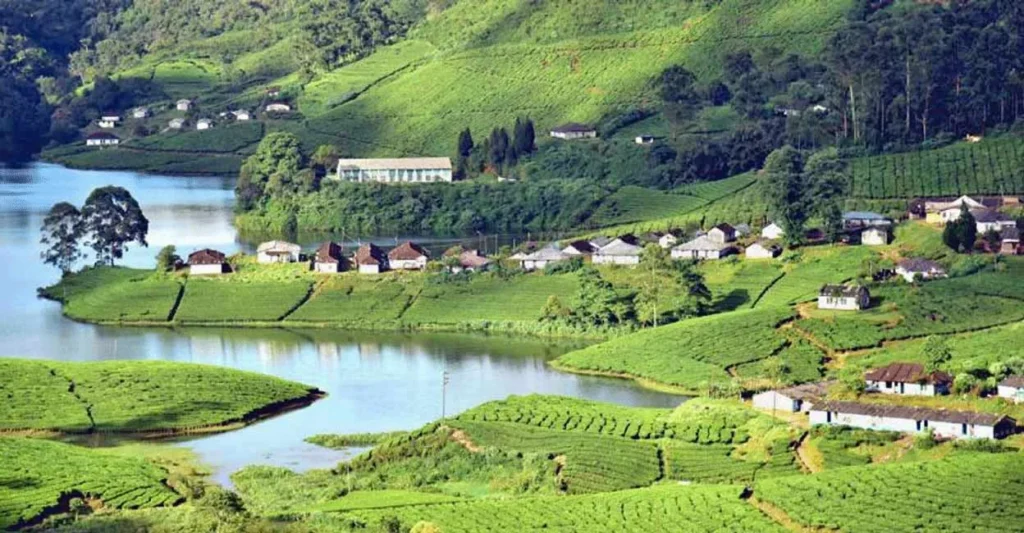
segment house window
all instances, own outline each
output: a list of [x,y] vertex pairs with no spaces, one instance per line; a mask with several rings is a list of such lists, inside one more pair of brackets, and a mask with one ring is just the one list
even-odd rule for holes
[[887,381],[885,387],[888,389],[893,387],[893,382]]
[[924,429],[928,429],[929,427],[929,422],[928,420],[924,420],[923,423],[923,427]]

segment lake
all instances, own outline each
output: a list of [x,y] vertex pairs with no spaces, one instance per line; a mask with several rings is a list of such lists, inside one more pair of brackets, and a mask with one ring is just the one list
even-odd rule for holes
[[[486,335],[371,332],[192,328],[137,329],[85,325],[63,318],[58,304],[37,298],[35,288],[55,282],[59,271],[40,262],[39,228],[47,210],[56,202],[68,201],[80,206],[93,188],[108,185],[124,186],[136,197],[150,221],[149,248],[131,248],[122,264],[151,268],[158,248],[173,243],[181,256],[200,247],[212,247],[228,253],[254,249],[255,243],[240,238],[232,225],[233,179],[218,177],[165,177],[126,172],[80,171],[49,164],[36,164],[21,169],[0,168],[0,251],[7,264],[0,272],[0,286],[6,288],[0,306],[0,356],[84,361],[117,359],[162,360],[212,364],[269,374],[315,386],[329,395],[308,407],[236,431],[180,441],[214,470],[214,479],[229,485],[228,475],[246,464],[271,464],[300,470],[329,467],[360,450],[332,451],[303,443],[303,438],[318,433],[347,433],[413,429],[441,416],[443,371],[451,376],[445,400],[448,415],[513,394],[558,394],[638,406],[677,406],[684,398],[645,390],[628,381],[560,373],[549,368],[545,362],[580,345]],[[458,239],[421,239],[442,247]],[[372,240],[393,244],[394,236]]]

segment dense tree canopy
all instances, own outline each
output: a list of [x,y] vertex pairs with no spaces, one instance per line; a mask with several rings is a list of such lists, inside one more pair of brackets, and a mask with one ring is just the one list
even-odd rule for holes
[[90,235],[89,245],[94,251],[97,263],[113,265],[116,260],[122,258],[130,243],[136,243],[142,246],[148,246],[146,239],[149,227],[149,221],[144,215],[138,203],[126,189],[115,186],[107,186],[93,190],[86,200],[81,211],[85,229]]

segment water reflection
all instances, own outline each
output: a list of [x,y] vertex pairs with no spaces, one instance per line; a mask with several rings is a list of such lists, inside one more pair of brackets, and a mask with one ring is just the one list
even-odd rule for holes
[[[580,345],[478,335],[266,329],[260,330],[211,328],[149,329],[102,327],[81,324],[62,318],[58,304],[37,299],[36,288],[55,282],[58,272],[40,263],[39,227],[50,205],[62,200],[80,205],[93,188],[110,184],[126,187],[137,198],[150,220],[150,249],[132,248],[123,262],[130,266],[152,266],[157,247],[172,243],[182,251],[211,246],[227,252],[252,249],[253,242],[237,238],[231,223],[232,181],[224,178],[146,176],[138,173],[76,171],[49,164],[16,169],[0,169],[0,254],[6,261],[0,272],[0,286],[6,288],[0,302],[0,355],[82,361],[111,360],[163,360],[210,364],[269,374],[319,387],[330,395],[311,406],[234,432],[185,440],[181,444],[197,451],[203,460],[215,468],[215,478],[224,482],[233,470],[250,463],[274,464],[299,469],[330,466],[347,455],[305,444],[302,438],[320,432],[344,433],[412,429],[440,416],[442,372],[447,369],[452,377],[447,402],[449,414],[513,394],[545,393],[575,396],[632,405],[674,406],[680,398],[643,390],[627,382],[552,372],[545,362]],[[453,239],[427,239],[440,247],[453,243]]]

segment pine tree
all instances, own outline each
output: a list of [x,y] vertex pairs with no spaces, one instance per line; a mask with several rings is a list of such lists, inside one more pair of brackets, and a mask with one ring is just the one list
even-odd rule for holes
[[469,157],[474,147],[474,143],[470,129],[468,128],[460,132],[458,140],[458,153],[461,157],[465,158]]

